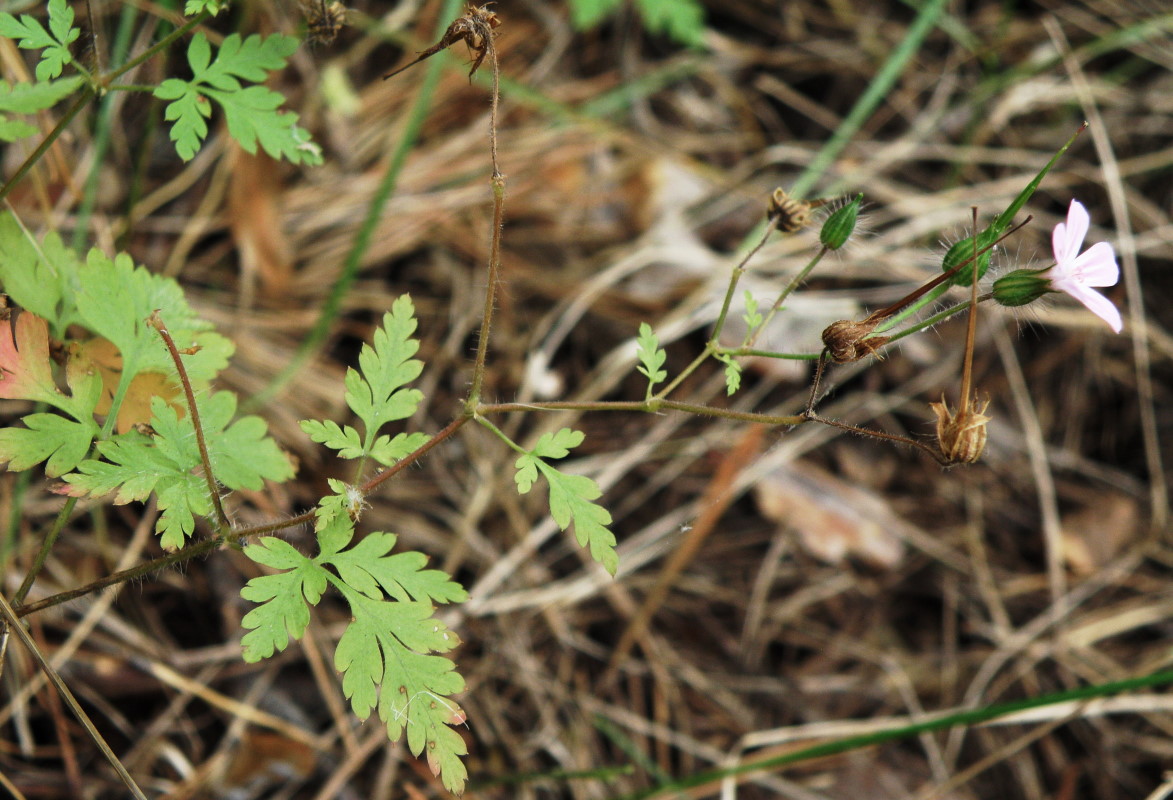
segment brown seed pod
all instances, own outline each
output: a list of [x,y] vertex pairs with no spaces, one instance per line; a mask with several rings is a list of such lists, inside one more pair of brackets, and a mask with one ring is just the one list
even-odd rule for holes
[[341,30],[346,24],[347,9],[338,0],[301,0],[300,5],[307,22],[308,40],[314,44],[331,45]]
[[982,401],[974,400],[970,403],[965,403],[954,415],[943,398],[940,403],[929,403],[937,418],[937,436],[939,448],[946,464],[973,463],[982,455],[987,439],[987,423],[992,419],[983,413],[989,405],[989,399]]
[[889,342],[890,337],[878,336],[868,338],[880,321],[867,321],[840,320],[829,325],[822,333],[822,340],[832,361],[836,363],[849,363],[871,355],[881,358],[879,351]]

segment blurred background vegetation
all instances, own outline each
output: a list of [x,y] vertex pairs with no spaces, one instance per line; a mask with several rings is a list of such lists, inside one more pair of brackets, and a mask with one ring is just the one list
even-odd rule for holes
[[[948,473],[918,454],[822,427],[766,431],[679,415],[515,415],[502,426],[523,440],[568,424],[588,433],[577,468],[601,482],[621,546],[621,575],[613,582],[553,528],[540,500],[513,491],[509,452],[470,428],[372,499],[361,528],[394,531],[467,586],[473,599],[447,618],[467,644],[453,655],[466,679],[472,798],[607,798],[938,711],[1002,702],[1169,668],[1173,602],[1167,505],[1173,329],[1173,13],[1153,0],[952,3],[833,161],[809,171],[916,21],[918,4],[736,0],[574,4],[545,0],[500,0],[501,158],[508,185],[503,270],[485,400],[643,399],[630,345],[641,320],[653,324],[677,370],[701,350],[740,249],[762,219],[770,191],[804,180],[807,197],[865,193],[866,231],[817,270],[761,344],[814,353],[825,324],[889,303],[936,274],[945,247],[968,232],[971,205],[987,220],[1006,206],[1085,118],[1091,124],[1026,207],[1036,219],[996,256],[995,270],[1050,265],[1050,232],[1075,197],[1091,210],[1091,241],[1112,241],[1122,266],[1122,284],[1108,291],[1127,319],[1120,336],[1066,298],[1017,312],[981,307],[975,381],[994,416],[983,461]],[[297,482],[240,498],[231,513],[253,524],[312,507],[332,477],[352,478],[299,432],[297,419],[343,417],[342,376],[394,297],[410,291],[419,313],[426,403],[410,427],[432,433],[451,419],[465,393],[481,307],[490,223],[487,70],[469,80],[463,45],[454,46],[433,89],[422,65],[384,82],[381,76],[435,40],[440,1],[354,2],[335,41],[302,47],[273,86],[324,148],[325,166],[305,169],[242,153],[218,126],[192,162],[179,162],[150,96],[119,92],[80,117],[9,200],[24,222],[134,257],[183,283],[193,301],[239,348],[224,385],[247,399],[267,391],[324,312],[332,314],[323,347],[257,409],[300,464]],[[149,795],[164,797],[442,797],[426,767],[347,714],[329,657],[345,604],[324,600],[306,642],[261,665],[239,661],[241,588],[256,566],[232,551],[35,618],[32,630],[48,651],[76,648],[61,670]],[[1173,757],[1173,704],[1165,694],[1138,693],[1096,705],[1054,707],[1010,723],[929,735],[688,790],[690,798],[1156,798]],[[888,431],[931,436],[930,402],[957,391],[964,324],[957,320],[906,341],[883,361],[835,371],[824,414]],[[36,671],[18,647],[8,649],[0,768],[27,797],[117,796],[122,791],[46,691],[18,697]],[[92,506],[76,514],[37,590],[48,595],[158,553],[149,532],[155,508]],[[741,393],[726,399],[718,364],[681,386],[679,398],[783,415],[801,410],[810,383],[807,365],[751,363]],[[1,476],[0,496],[19,554],[5,576],[12,588],[61,502],[47,482]],[[94,2],[77,19],[98,29],[101,58],[120,40],[134,54],[177,21],[175,4]],[[745,284],[766,304],[818,247],[814,230],[774,238],[751,265]],[[317,4],[245,0],[218,16],[208,33],[304,32]],[[630,628],[684,541],[699,545],[645,627]],[[365,249],[355,242],[376,190],[407,141],[390,198]],[[187,69],[180,49],[140,66],[131,81],[148,85]],[[358,269],[333,314],[327,301],[349,255]],[[10,81],[30,62],[6,40],[0,50]],[[428,109],[416,140],[406,140],[417,101]],[[9,175],[28,153],[12,145],[2,157]]]

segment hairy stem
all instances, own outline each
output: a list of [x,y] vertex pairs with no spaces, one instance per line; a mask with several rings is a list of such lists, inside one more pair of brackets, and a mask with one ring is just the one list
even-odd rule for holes
[[493,77],[490,111],[490,129],[489,134],[492,169],[491,181],[494,200],[494,205],[488,269],[488,281],[470,391],[465,408],[469,410],[478,404],[483,383],[498,281],[500,274],[501,239],[504,215],[505,179],[499,170],[497,147],[497,119],[499,100],[499,65],[496,50],[490,34],[485,41]]
[[210,498],[216,511],[217,533],[222,535],[231,525],[223,509],[215,479],[195,398],[186,370],[174,341],[156,309],[148,320],[149,324],[159,332],[168,349],[181,382],[193,427]]

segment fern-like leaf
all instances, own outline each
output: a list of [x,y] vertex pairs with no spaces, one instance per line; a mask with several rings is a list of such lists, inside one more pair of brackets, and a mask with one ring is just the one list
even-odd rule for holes
[[300,44],[297,39],[276,34],[264,38],[255,34],[243,40],[238,33],[226,37],[213,59],[211,46],[203,34],[197,34],[189,45],[187,58],[193,74],[191,80],[167,79],[154,90],[155,97],[170,101],[163,117],[172,124],[170,136],[181,159],[191,160],[208,134],[207,120],[211,114],[211,100],[216,101],[224,110],[229,133],[250,154],[256,154],[258,144],[272,157],[313,165],[322,163],[321,151],[312,141],[306,131],[297,126],[296,113],[277,111],[285,100],[281,95],[260,85],[243,86],[241,80],[259,84],[272,72],[284,67],[286,60]]
[[316,605],[327,582],[340,592],[350,606],[352,620],[336,647],[335,667],[343,673],[343,690],[357,716],[365,720],[376,708],[392,741],[406,733],[409,749],[418,756],[426,749],[428,763],[450,791],[461,792],[467,773],[459,758],[467,752],[463,739],[450,726],[462,724],[466,715],[449,696],[463,690],[464,683],[450,659],[435,654],[455,649],[460,639],[433,615],[433,604],[467,600],[466,592],[441,571],[424,569],[426,556],[412,551],[390,555],[398,537],[391,533],[373,532],[347,550],[354,533],[354,523],[348,514],[332,513],[319,517],[317,536],[320,555],[310,560],[281,540],[265,539],[244,549],[249,558],[281,572],[252,579],[241,593],[245,598],[262,604],[245,615],[243,625],[252,630],[244,637],[245,659],[254,662],[286,647],[290,636],[299,637],[308,623],[308,605]]
[[551,515],[562,531],[574,522],[576,538],[580,546],[589,547],[592,558],[614,575],[618,566],[618,556],[615,550],[616,538],[607,527],[613,519],[606,509],[592,502],[603,494],[595,481],[585,476],[564,474],[546,462],[544,458],[562,458],[583,441],[584,434],[564,427],[555,433],[544,434],[532,450],[519,457],[515,463],[516,470],[515,481],[521,494],[529,492],[540,473],[548,482]]

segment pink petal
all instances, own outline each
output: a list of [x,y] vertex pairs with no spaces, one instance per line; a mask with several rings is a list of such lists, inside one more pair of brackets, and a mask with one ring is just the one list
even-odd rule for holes
[[1078,300],[1093,313],[1107,323],[1116,333],[1120,333],[1123,326],[1120,312],[1108,298],[1080,283],[1060,280],[1052,282],[1054,287],[1068,294]]
[[1077,255],[1089,228],[1090,218],[1084,206],[1076,200],[1072,200],[1069,209],[1066,223],[1058,223],[1053,232],[1053,251],[1057,264],[1062,265],[1074,259]]
[[1071,265],[1071,270],[1070,274],[1085,286],[1102,287],[1115,285],[1119,279],[1119,269],[1112,246],[1107,242],[1098,242],[1074,259]]

